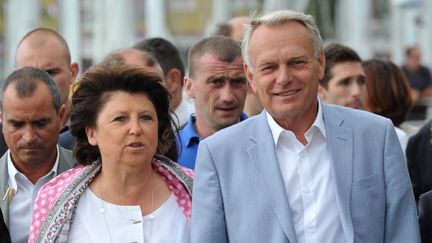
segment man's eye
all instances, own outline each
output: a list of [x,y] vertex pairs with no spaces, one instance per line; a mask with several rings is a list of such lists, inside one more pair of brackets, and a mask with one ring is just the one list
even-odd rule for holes
[[265,71],[266,72],[270,71],[274,69],[274,66],[270,65],[265,65],[267,66],[262,66],[264,67],[260,68],[260,71]]
[[304,65],[306,62],[303,60],[295,60],[290,63],[292,67],[293,66],[296,67]]
[[365,85],[366,81],[366,78],[364,77],[359,77],[358,81],[357,81],[359,86]]
[[212,80],[208,83],[210,83],[210,85],[218,87],[223,86],[223,85],[225,81],[222,79],[214,79],[216,80]]
[[343,86],[349,86],[350,84],[350,80],[349,79],[346,79],[342,80],[339,84]]
[[242,86],[246,84],[247,83],[246,78],[236,78],[238,79],[233,79],[231,80],[231,84],[235,86]]
[[9,123],[12,127],[17,128],[19,128],[23,126],[23,123],[17,122],[11,122]]
[[48,123],[48,121],[37,121],[39,122],[35,122],[34,125],[38,127],[45,127]]

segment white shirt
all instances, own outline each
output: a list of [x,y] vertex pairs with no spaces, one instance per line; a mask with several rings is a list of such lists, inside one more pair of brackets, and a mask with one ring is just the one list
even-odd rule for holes
[[[151,214],[143,217],[139,206],[123,206],[113,204],[103,201],[98,197],[88,188],[81,197],[78,203],[74,221],[71,226],[68,237],[68,243],[99,242],[102,243],[118,242],[125,243],[133,242],[140,243],[190,243],[190,225],[177,203],[174,195],[172,193],[167,201]],[[105,211],[100,209],[105,207]]]
[[43,185],[56,176],[59,157],[59,149],[57,145],[57,155],[55,163],[50,172],[49,172],[38,180],[34,186],[25,175],[18,171],[12,162],[10,150],[7,151],[8,182],[10,188],[12,188],[15,194],[10,202],[9,209],[9,228],[11,239],[13,243],[27,243],[35,198],[39,190]]
[[337,243],[346,241],[336,203],[335,194],[335,184],[331,170],[331,160],[328,149],[321,105],[319,101],[318,114],[313,124],[305,134],[308,144],[305,146],[297,140],[294,133],[279,126],[271,116],[267,112],[267,118],[273,137],[276,149],[276,153],[284,182],[297,239],[298,243]]
[[173,119],[177,124],[176,124],[178,128],[180,128],[185,125],[188,121],[191,114],[194,113],[194,104],[192,100],[188,99],[187,99],[186,95],[183,95],[182,100],[178,107],[176,109],[174,113],[177,117],[176,118],[173,114],[172,117]]
[[395,127],[395,130],[402,149],[405,156],[405,151],[408,143],[409,137],[406,132],[401,129],[397,127]]

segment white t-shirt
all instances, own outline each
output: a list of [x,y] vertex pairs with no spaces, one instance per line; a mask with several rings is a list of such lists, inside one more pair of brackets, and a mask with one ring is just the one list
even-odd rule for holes
[[173,194],[170,195],[169,199],[150,215],[142,216],[140,206],[124,206],[112,204],[104,201],[99,198],[88,188],[83,194],[78,203],[74,221],[69,232],[68,242],[73,243],[94,242],[107,243],[114,242],[161,243],[186,243],[190,242],[190,224],[186,219]]
[[405,151],[408,143],[409,137],[406,132],[401,129],[397,127],[395,127],[395,130],[402,148],[404,154],[405,156]]

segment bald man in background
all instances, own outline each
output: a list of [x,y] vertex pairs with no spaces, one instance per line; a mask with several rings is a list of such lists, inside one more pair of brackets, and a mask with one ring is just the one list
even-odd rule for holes
[[[75,81],[80,68],[76,62],[72,63],[70,51],[66,41],[60,34],[53,30],[46,28],[36,28],[25,35],[20,41],[16,49],[15,62],[15,70],[27,66],[39,68],[47,72],[54,80],[59,90],[61,103],[66,105],[65,115],[61,125],[62,128],[60,133],[65,133],[68,129],[67,122],[69,117],[70,109],[70,104],[68,100],[70,86]],[[4,155],[8,148],[4,140],[3,132],[0,132],[0,155]],[[2,124],[0,124],[0,131],[2,131]]]
[[53,30],[46,28],[38,28],[29,32],[22,38],[17,47],[16,54],[16,69],[17,69],[27,66],[39,68],[47,72],[54,80],[59,90],[60,94],[61,104],[66,104],[66,112],[64,120],[62,124],[62,132],[68,130],[67,121],[69,117],[70,105],[68,100],[70,87],[74,82],[79,71],[79,67],[77,63],[71,63],[71,54],[66,41],[60,34]]

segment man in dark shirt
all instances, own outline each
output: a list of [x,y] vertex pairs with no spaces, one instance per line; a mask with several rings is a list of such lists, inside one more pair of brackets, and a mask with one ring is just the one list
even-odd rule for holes
[[418,47],[414,46],[409,48],[406,50],[405,63],[402,67],[402,69],[406,76],[410,84],[412,89],[412,94],[415,103],[419,98],[426,97],[432,97],[432,78],[429,69],[421,65],[420,60],[421,62],[421,53]]

